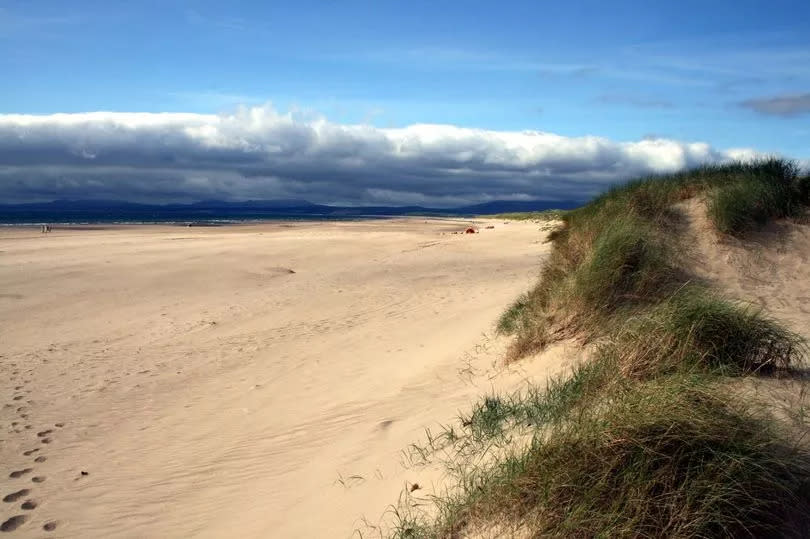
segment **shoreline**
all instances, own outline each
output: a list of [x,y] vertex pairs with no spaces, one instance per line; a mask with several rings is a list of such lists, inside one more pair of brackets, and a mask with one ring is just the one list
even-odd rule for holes
[[449,216],[415,215],[370,215],[368,216],[335,217],[316,217],[249,219],[243,220],[233,219],[190,221],[186,220],[170,221],[59,221],[23,222],[19,223],[11,222],[0,222],[0,229],[36,228],[46,224],[51,225],[53,229],[68,230],[91,230],[96,228],[152,227],[210,228],[240,226],[254,226],[291,223],[296,224],[371,222],[399,220],[426,220],[440,222],[448,222],[503,221],[507,220],[494,215]]

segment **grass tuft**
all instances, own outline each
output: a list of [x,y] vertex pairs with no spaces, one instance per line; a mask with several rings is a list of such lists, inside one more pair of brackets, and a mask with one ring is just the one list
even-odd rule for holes
[[568,375],[548,379],[545,389],[530,384],[524,390],[508,395],[491,395],[484,398],[473,408],[470,415],[460,415],[461,433],[454,438],[465,443],[486,444],[505,434],[511,434],[515,428],[536,428],[560,422],[576,408],[586,406],[611,384],[616,382],[614,364],[606,357],[576,365]]
[[698,289],[692,289],[663,305],[671,330],[681,341],[690,342],[705,363],[711,366],[727,368],[739,373],[770,372],[777,369],[786,370],[801,363],[805,350],[804,342],[801,337],[786,329],[774,320],[765,316],[760,309],[734,303]]
[[616,220],[609,226],[594,240],[590,254],[574,273],[573,291],[579,300],[584,302],[583,309],[613,309],[626,300],[635,301],[653,296],[670,280],[672,269],[664,242],[655,229],[643,221],[628,218]]
[[500,317],[497,324],[497,331],[502,334],[509,335],[514,333],[517,329],[517,325],[529,303],[529,296],[525,294],[519,297]]
[[734,179],[731,183],[713,189],[709,195],[708,212],[709,218],[720,232],[733,235],[737,235],[762,225],[774,219],[796,215],[802,202],[804,188],[798,178],[798,168],[794,163],[776,159],[771,159],[746,167]]
[[760,310],[728,300],[702,288],[693,286],[684,289],[653,308],[628,320],[611,338],[599,346],[599,353],[612,359],[625,377],[647,379],[681,370],[698,370],[728,375],[769,374],[779,370],[784,372],[802,366],[806,348],[805,340],[764,315]]

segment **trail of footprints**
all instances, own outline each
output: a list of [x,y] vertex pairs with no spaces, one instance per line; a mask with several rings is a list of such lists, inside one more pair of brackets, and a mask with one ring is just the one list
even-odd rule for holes
[[[33,464],[10,472],[7,477],[11,488],[10,492],[3,494],[2,502],[6,504],[19,504],[20,513],[10,517],[0,524],[0,532],[13,532],[25,524],[29,519],[30,513],[38,507],[40,502],[34,494],[36,485],[45,482],[46,476],[35,474],[35,465],[47,461],[47,456],[40,451],[53,441],[53,437],[65,424],[56,422],[53,427],[37,432],[36,439],[42,446],[29,449],[22,452],[22,456],[29,458]],[[28,417],[27,406],[16,406],[26,396],[21,393],[12,397],[12,403],[4,405],[5,409],[16,408],[16,412],[21,421],[11,421],[11,428],[14,433],[22,433],[33,428],[30,424],[24,424]],[[55,531],[58,525],[58,521],[48,521],[43,524],[42,529],[47,532]],[[18,385],[14,388],[17,393],[24,389],[24,385]],[[12,371],[12,377],[16,377],[20,371]],[[26,400],[27,405],[35,404],[30,400]]]

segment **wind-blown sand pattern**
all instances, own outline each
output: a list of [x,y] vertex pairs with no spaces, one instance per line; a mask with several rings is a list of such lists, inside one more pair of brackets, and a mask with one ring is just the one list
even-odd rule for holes
[[[10,537],[348,537],[367,520],[374,524],[406,484],[417,482],[427,489],[435,479],[429,470],[403,468],[399,452],[439,421],[448,421],[491,387],[512,387],[528,374],[497,367],[504,343],[492,336],[494,322],[506,306],[533,283],[548,248],[538,223],[479,222],[481,234],[451,234],[467,227],[469,222],[401,219],[381,222],[267,224],[213,228],[142,226],[54,231],[46,236],[33,229],[0,229],[0,464],[0,521]],[[536,375],[561,369],[563,360],[552,356],[522,366]]]

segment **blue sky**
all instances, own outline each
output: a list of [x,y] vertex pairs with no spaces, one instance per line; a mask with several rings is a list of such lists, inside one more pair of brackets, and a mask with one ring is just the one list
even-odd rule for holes
[[659,138],[687,142],[704,141],[716,149],[745,148],[806,160],[810,153],[810,2],[523,2],[433,1],[383,2],[139,1],[0,1],[0,70],[6,82],[0,86],[0,114],[46,115],[95,111],[230,114],[240,105],[272,107],[273,111],[293,111],[300,122],[323,116],[336,125],[363,124],[382,129],[402,128],[415,124],[441,124],[495,131],[540,131],[568,137],[596,136],[619,142]]

